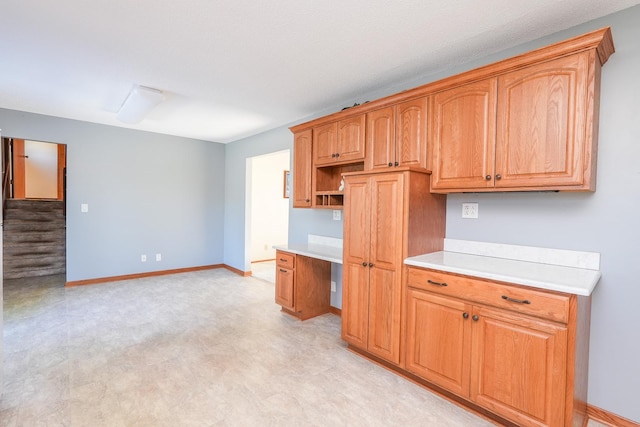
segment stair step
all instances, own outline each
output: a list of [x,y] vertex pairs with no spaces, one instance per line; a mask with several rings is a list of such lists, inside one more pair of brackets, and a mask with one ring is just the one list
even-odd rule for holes
[[48,275],[62,274],[66,274],[66,269],[64,266],[60,267],[35,268],[27,269],[11,271],[3,273],[3,279],[16,279],[28,277],[36,277]]
[[55,200],[20,200],[8,199],[5,213],[3,241],[3,277],[7,279],[39,276],[66,273],[66,219],[64,215],[64,202]]

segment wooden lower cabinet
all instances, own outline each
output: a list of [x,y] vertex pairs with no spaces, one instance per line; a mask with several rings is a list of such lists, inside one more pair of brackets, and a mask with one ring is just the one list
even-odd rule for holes
[[[543,292],[515,286],[409,267],[406,291],[405,369],[411,373],[505,419],[522,426],[564,426],[581,425],[585,415],[588,338],[588,308],[582,310],[583,316],[579,318],[577,296],[550,292],[548,300]],[[550,310],[539,317],[521,313],[519,306],[526,306],[528,310],[536,310],[534,306],[553,301],[561,301],[566,298],[566,313],[557,313]],[[489,291],[483,294],[482,285],[486,283]],[[486,305],[492,298],[496,298],[494,306]],[[552,321],[559,318],[567,318],[566,322]],[[580,302],[590,306],[590,299]],[[513,306],[508,309],[503,308],[505,303]]]
[[282,311],[303,320],[330,312],[330,306],[331,262],[281,251],[276,251],[276,284],[275,299],[276,303],[282,306]]

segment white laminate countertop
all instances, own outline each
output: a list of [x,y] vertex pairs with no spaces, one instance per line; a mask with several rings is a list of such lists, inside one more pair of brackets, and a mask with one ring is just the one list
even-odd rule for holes
[[[413,266],[460,274],[539,288],[549,290],[585,296],[590,296],[601,276],[600,270],[596,269],[549,264],[520,259],[512,259],[500,257],[448,251],[445,241],[445,251],[436,252],[412,257],[405,259],[405,264]],[[542,248],[538,249],[545,251],[553,251]],[[517,246],[513,252],[517,253]]]
[[277,245],[273,246],[274,249],[323,260],[338,264],[342,264],[343,252],[342,247],[343,239],[308,234],[307,243],[283,245]]
[[331,246],[307,243],[306,244],[277,245],[273,247],[278,250],[328,261],[334,263],[342,264],[342,248]]

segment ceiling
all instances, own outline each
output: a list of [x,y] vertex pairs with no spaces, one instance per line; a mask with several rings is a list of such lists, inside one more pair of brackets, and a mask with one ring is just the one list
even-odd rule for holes
[[[248,0],[2,0],[0,38],[0,107],[36,113],[205,140],[226,143],[299,120],[324,110],[352,105],[360,95],[420,75],[425,75],[511,47],[640,3],[640,0],[293,0],[264,1]],[[135,83],[163,90],[167,99],[135,126],[117,121],[116,113]]]

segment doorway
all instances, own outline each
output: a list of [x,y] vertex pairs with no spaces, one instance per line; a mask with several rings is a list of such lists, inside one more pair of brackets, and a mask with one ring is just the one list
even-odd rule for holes
[[4,232],[2,237],[3,249],[3,279],[18,279],[54,275],[66,276],[66,209],[65,205],[66,165],[66,145],[49,142],[12,138],[2,138],[3,149],[8,151],[6,173],[8,177],[3,188],[3,194],[6,198],[3,204]]
[[290,204],[286,188],[286,174],[289,170],[290,162],[290,149],[247,159],[247,209],[245,259],[249,261],[251,268],[252,275],[275,284],[275,245],[288,243],[289,208]]

